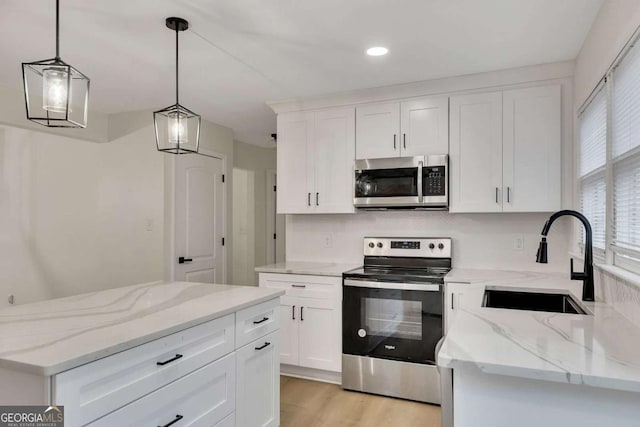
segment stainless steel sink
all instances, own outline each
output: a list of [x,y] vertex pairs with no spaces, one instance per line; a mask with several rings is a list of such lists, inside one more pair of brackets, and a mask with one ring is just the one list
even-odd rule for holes
[[533,290],[518,288],[497,288],[489,287],[485,290],[482,307],[548,312],[576,314],[586,315],[590,314],[584,306],[571,295],[565,291],[548,290],[543,292],[537,290]]

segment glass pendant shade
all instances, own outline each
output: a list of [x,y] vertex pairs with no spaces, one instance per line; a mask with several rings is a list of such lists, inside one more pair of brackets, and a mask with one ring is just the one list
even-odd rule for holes
[[175,104],[164,109],[154,112],[154,124],[157,146],[157,150],[174,154],[180,154],[197,153],[199,148],[199,140],[201,117],[179,104]]

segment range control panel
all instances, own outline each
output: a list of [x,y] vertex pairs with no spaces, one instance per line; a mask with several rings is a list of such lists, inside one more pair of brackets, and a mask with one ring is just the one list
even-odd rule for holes
[[451,258],[451,248],[452,244],[450,238],[410,238],[366,237],[364,240],[364,256],[391,256],[412,257]]

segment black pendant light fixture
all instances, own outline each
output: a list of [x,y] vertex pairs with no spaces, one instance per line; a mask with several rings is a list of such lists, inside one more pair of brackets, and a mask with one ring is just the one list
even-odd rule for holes
[[182,18],[172,17],[166,18],[166,26],[175,32],[176,48],[176,71],[175,75],[176,79],[176,100],[175,104],[158,111],[154,112],[154,124],[157,148],[160,151],[176,154],[180,154],[197,153],[199,148],[199,140],[201,117],[197,114],[179,104],[179,53],[178,38],[179,32],[187,30],[189,26],[188,22]]
[[59,0],[56,0],[56,56],[51,59],[22,64],[24,90],[27,118],[30,120],[48,127],[86,128],[87,123],[87,114],[90,79],[75,68],[60,59],[59,38]]

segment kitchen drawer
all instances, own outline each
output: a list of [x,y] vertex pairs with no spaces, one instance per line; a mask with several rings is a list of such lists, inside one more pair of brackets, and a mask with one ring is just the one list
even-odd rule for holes
[[286,295],[290,296],[328,299],[331,298],[341,297],[342,287],[342,277],[285,274],[269,273],[260,273],[260,286],[265,287],[286,290]]
[[236,325],[235,329],[236,337],[236,348],[242,347],[248,343],[266,335],[271,332],[275,331],[279,326],[279,302],[277,298],[257,305],[247,308],[236,313]]
[[64,405],[68,426],[83,425],[123,406],[169,383],[218,359],[234,350],[234,314],[213,320],[98,360],[62,373],[52,377],[54,403]]
[[141,398],[130,404],[91,423],[90,427],[149,427],[164,426],[175,420],[175,427],[194,427],[199,426],[230,425],[226,418],[235,411],[235,352],[194,372],[156,391]]

